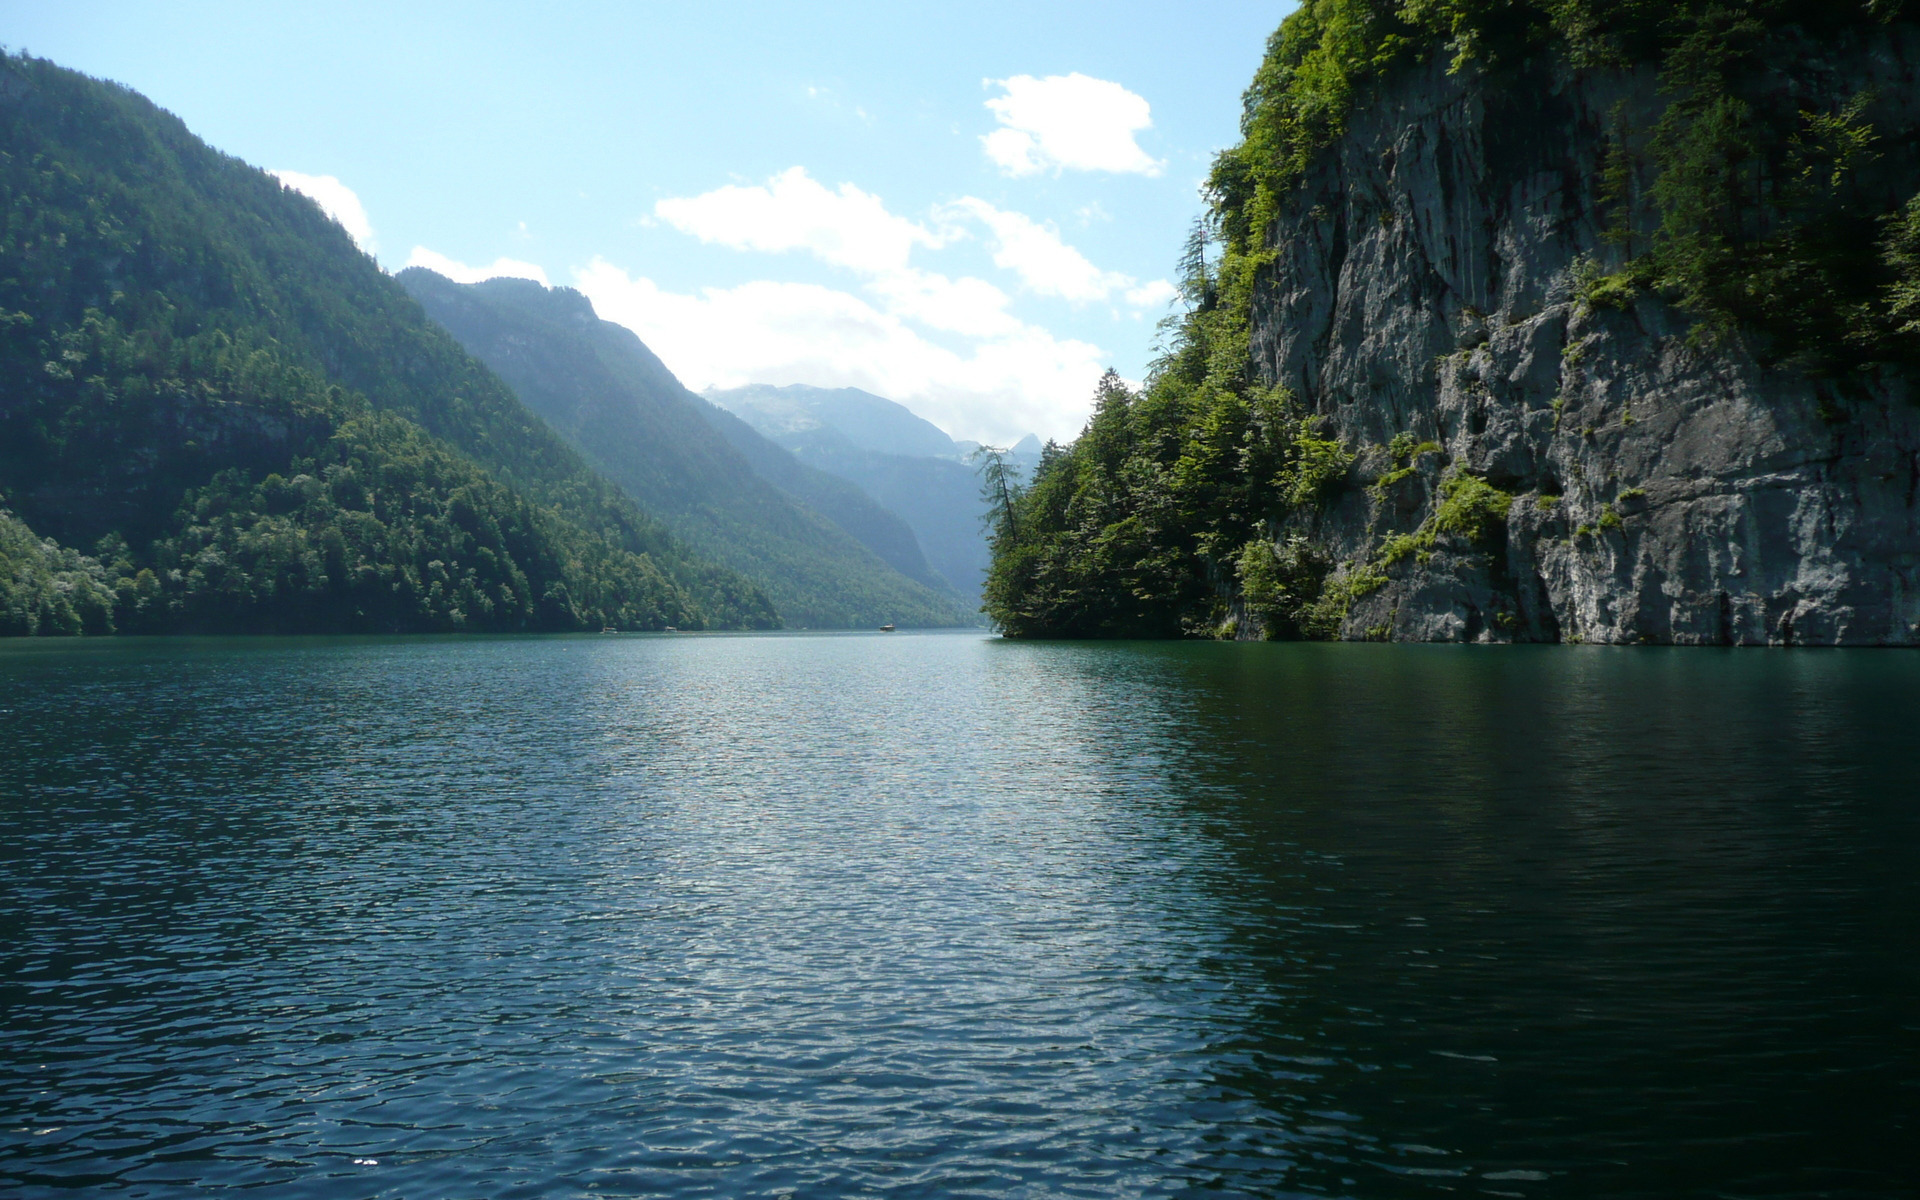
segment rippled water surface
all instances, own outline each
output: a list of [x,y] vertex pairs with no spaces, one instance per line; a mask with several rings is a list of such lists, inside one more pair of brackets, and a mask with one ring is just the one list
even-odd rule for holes
[[973,635],[69,643],[0,645],[0,1191],[18,1197],[263,1188],[273,1196],[1130,1196],[1134,1195],[1911,1196],[1920,1166],[1920,655],[1885,653],[1241,645],[1019,645]]

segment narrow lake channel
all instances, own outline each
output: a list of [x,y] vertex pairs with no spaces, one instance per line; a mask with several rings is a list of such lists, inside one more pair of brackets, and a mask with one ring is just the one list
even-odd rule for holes
[[1873,652],[1240,644],[1015,644],[975,633],[462,639],[148,640],[0,644],[0,1192],[19,1199],[94,1193],[160,1197],[252,1188],[275,1197],[794,1196],[1912,1196],[1920,1155],[1920,654]]

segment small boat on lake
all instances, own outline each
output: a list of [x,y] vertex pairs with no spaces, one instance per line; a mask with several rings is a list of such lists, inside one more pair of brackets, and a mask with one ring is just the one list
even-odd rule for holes
[[879,629],[880,632],[887,633],[895,632],[895,625],[891,623],[887,623],[882,625]]

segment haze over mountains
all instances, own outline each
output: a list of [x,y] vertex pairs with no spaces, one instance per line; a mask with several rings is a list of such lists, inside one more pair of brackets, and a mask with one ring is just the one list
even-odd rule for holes
[[466,289],[423,271],[392,278],[313,202],[258,169],[215,151],[139,94],[21,54],[0,61],[0,372],[0,633],[450,631],[955,625],[974,621],[975,593],[929,565],[909,524],[846,480],[815,469],[682,387],[631,332],[598,319],[579,294],[506,279]]
[[908,526],[853,485],[809,467],[686,389],[630,329],[598,318],[590,302],[575,290],[504,277],[464,286],[420,267],[397,277],[429,313],[601,471],[699,551],[749,577],[771,597],[788,624],[810,627],[865,627],[887,622],[925,626],[967,623],[976,604],[930,570]]
[[[800,385],[755,385],[707,392],[706,398],[732,413],[809,466],[851,482],[907,521],[928,560],[953,589],[972,600],[977,597],[991,556],[981,527],[985,510],[976,470],[970,459],[978,443],[958,441],[901,405],[856,388],[827,389]],[[1014,461],[1029,475],[1039,460],[1040,441],[1030,434],[1012,448]]]

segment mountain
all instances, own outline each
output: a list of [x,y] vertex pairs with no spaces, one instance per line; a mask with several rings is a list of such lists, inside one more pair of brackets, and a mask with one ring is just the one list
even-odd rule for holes
[[770,435],[797,436],[824,430],[836,431],[856,448],[878,453],[912,457],[962,457],[963,451],[943,430],[899,404],[856,388],[827,389],[802,385],[779,386],[751,385],[739,388],[707,392],[708,398],[735,413],[751,413],[755,426]]
[[[854,484],[907,521],[932,567],[952,588],[971,601],[977,597],[990,556],[981,525],[985,512],[978,475],[969,460],[978,443],[960,442],[896,402],[853,388],[826,389],[800,385],[755,385],[707,392],[705,398],[734,415],[808,465]],[[1014,449],[1013,460],[1027,472],[1039,461],[1040,443],[1030,434]]]
[[879,558],[901,574],[957,599],[962,594],[931,567],[912,526],[853,482],[805,464],[733,414],[696,396],[700,413],[714,429],[734,447],[757,476],[838,525]]
[[908,525],[856,488],[805,466],[743,426],[731,431],[716,427],[713,407],[687,390],[630,329],[598,318],[588,300],[576,291],[505,278],[462,286],[420,267],[401,272],[399,282],[466,348],[510,383],[521,399],[603,472],[700,552],[742,573],[768,594],[789,624],[819,628],[865,628],[888,622],[919,627],[964,624],[971,614],[927,564]]
[[316,205],[261,171],[206,147],[180,121],[133,92],[20,54],[0,58],[0,456],[0,619],[6,632],[582,629],[776,625],[767,597],[740,576],[694,554],[587,465],[447,334]]
[[1281,25],[1247,98],[1243,143],[1218,157],[1210,185],[1216,243],[1189,251],[1184,292],[1192,306],[1143,394],[1110,379],[1086,430],[1000,521],[988,606],[1007,632],[1035,636],[1296,636],[1356,639],[1707,644],[1916,644],[1920,626],[1920,25],[1885,4],[1772,2],[1421,8],[1372,0],[1308,0]]
[[[1034,434],[1028,433],[1008,447],[1004,448],[1007,461],[1022,479],[1030,479],[1045,453],[1044,443]],[[982,443],[957,439],[954,444],[959,450],[962,461],[972,462],[974,455],[984,447]]]

